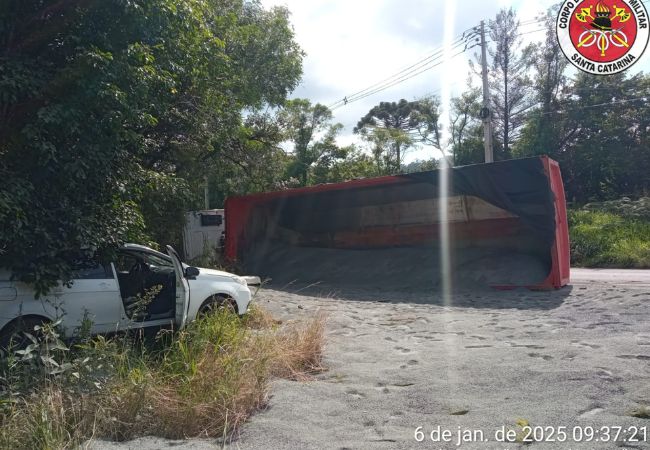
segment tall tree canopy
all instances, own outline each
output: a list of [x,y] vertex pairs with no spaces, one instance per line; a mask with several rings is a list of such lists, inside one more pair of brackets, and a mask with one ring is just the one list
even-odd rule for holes
[[566,93],[569,80],[565,73],[568,63],[557,42],[556,21],[559,5],[550,9],[544,17],[543,22],[546,29],[544,41],[541,45],[534,46],[528,56],[532,70],[533,81],[532,86],[532,98],[536,103],[536,108],[531,110],[525,117],[526,121],[522,131],[521,139],[514,146],[513,151],[514,155],[528,154],[542,154],[551,152],[562,145],[562,122],[555,120],[548,120],[550,115],[561,107],[563,97]]
[[[0,178],[0,249],[2,264],[43,292],[58,279],[69,279],[72,262],[80,248],[108,250],[126,239],[155,238],[156,219],[184,210],[191,187],[204,177],[204,161],[241,129],[243,110],[281,104],[300,79],[302,52],[294,40],[286,8],[263,9],[258,2],[239,0],[116,0],[90,1],[4,0],[0,7]],[[172,196],[179,201],[159,203]]]
[[524,113],[532,104],[530,95],[531,83],[528,77],[528,64],[530,60],[528,53],[532,50],[533,46],[522,49],[522,39],[519,33],[519,22],[515,12],[510,8],[499,12],[494,20],[490,20],[488,26],[488,33],[490,38],[494,43],[494,47],[488,48],[491,59],[489,84],[491,92],[491,106],[493,110],[493,123],[495,127],[495,134],[500,144],[502,151],[495,154],[496,159],[506,159],[512,157],[511,148],[518,137],[521,127],[526,119]]
[[386,173],[395,173],[401,170],[405,150],[417,143],[425,143],[439,147],[438,101],[434,98],[429,97],[409,102],[403,98],[398,102],[381,102],[370,110],[365,116],[360,119],[353,132],[361,134],[371,144],[375,159],[378,163],[383,160]]
[[299,98],[288,101],[279,115],[279,121],[284,130],[286,139],[293,144],[293,158],[289,168],[290,175],[296,177],[299,181],[301,186],[307,185],[309,172],[312,164],[316,163],[327,150],[332,148],[336,135],[341,128],[340,124],[331,124],[332,112],[325,106],[321,104],[312,105],[309,100]]

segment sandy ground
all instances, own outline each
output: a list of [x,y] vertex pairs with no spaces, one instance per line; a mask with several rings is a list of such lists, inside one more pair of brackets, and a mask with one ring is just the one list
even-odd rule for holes
[[[630,417],[630,411],[650,401],[650,271],[609,271],[573,270],[572,286],[553,292],[510,291],[455,294],[447,306],[439,299],[416,293],[353,291],[330,292],[330,298],[292,291],[291,287],[260,290],[256,300],[284,320],[294,320],[323,310],[329,315],[325,365],[329,369],[309,382],[275,381],[267,410],[257,413],[226,446],[245,449],[300,448],[363,449],[367,448],[490,449],[531,448],[535,449],[650,448],[650,442],[622,443],[622,439],[632,437],[631,426],[646,427],[650,440],[650,420]],[[525,418],[532,426],[550,427],[545,432],[546,439],[559,438],[559,427],[565,427],[566,442],[538,442],[528,445],[495,442],[497,430],[517,430],[516,420]],[[91,448],[151,449],[156,448],[200,449],[221,446],[213,440],[169,441],[145,437],[128,443],[116,444],[95,442]],[[618,442],[579,442],[581,429],[623,426]],[[438,428],[449,431],[451,442],[432,442],[429,434]],[[459,429],[472,431],[471,442],[457,443]],[[425,434],[424,442],[416,442],[414,432],[419,426]]]

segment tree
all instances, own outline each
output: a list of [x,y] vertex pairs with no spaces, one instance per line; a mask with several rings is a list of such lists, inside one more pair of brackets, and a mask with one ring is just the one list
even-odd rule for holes
[[412,173],[426,171],[436,170],[439,166],[438,160],[433,158],[428,160],[416,160],[404,166],[404,173]]
[[312,105],[308,99],[294,99],[287,102],[279,115],[279,121],[284,131],[286,137],[293,145],[292,161],[289,166],[289,175],[298,179],[301,186],[306,186],[312,166],[327,155],[337,151],[335,139],[342,128],[342,124],[331,124],[332,112],[325,106],[320,104]]
[[650,109],[647,104],[647,97],[650,90],[650,76],[639,74],[629,77],[624,73],[601,77],[579,72],[570,90],[573,94],[564,104],[562,110],[553,111],[552,119],[561,124],[563,132],[558,149],[552,155],[561,163],[568,198],[580,202],[643,195],[650,186],[647,175],[650,170],[650,157],[647,146],[650,141],[650,123],[648,116]]
[[335,151],[330,152],[320,159],[313,169],[313,173],[310,179],[312,184],[340,182],[358,178],[370,177],[379,175],[373,162],[371,157],[361,151],[354,145],[343,147],[337,147]]
[[[175,214],[187,208],[187,192],[193,192],[205,172],[201,159],[240,128],[245,108],[281,104],[300,79],[302,53],[293,39],[286,8],[263,9],[258,3],[240,0],[196,0],[189,2],[162,0],[44,2],[40,0],[6,0],[0,5],[0,175],[4,179],[0,192],[0,247],[3,265],[11,269],[19,279],[34,283],[38,293],[43,293],[59,279],[70,280],[71,262],[82,249],[107,253],[125,240],[145,241],[169,236],[154,236],[162,210]],[[147,202],[165,200],[156,207]],[[164,188],[169,195],[160,195]]]
[[250,193],[281,189],[285,184],[287,167],[292,159],[285,153],[280,144],[285,139],[277,119],[276,115],[268,111],[251,111],[237,131],[230,134],[227,138],[214,143],[214,147],[204,158],[204,163],[209,174],[210,205],[223,206],[226,198],[232,195],[244,195]]
[[[530,46],[522,51],[522,40],[519,34],[519,22],[514,11],[510,7],[509,11],[504,9],[499,12],[494,20],[490,20],[488,24],[489,37],[495,44],[495,48],[488,48],[491,59],[490,76],[491,104],[493,111],[493,122],[495,126],[495,133],[501,143],[502,151],[501,159],[510,158],[512,145],[518,138],[520,129],[525,120],[524,112],[528,110],[533,102],[530,96],[531,83],[527,75],[529,58],[527,54],[534,48]],[[500,155],[495,151],[495,157]]]
[[549,9],[544,18],[546,30],[545,40],[539,45],[534,46],[529,55],[530,65],[533,69],[534,81],[532,85],[537,107],[531,110],[522,131],[521,137],[514,147],[514,154],[521,156],[526,156],[544,154],[554,154],[560,148],[563,133],[562,126],[562,121],[553,116],[553,111],[560,109],[563,95],[567,87],[567,80],[565,73],[568,61],[563,54],[558,44],[555,26],[558,10],[558,6]]
[[430,97],[409,102],[403,99],[398,102],[381,102],[360,119],[353,131],[362,135],[371,145],[375,160],[379,168],[384,163],[383,169],[388,173],[400,172],[401,168],[404,152],[416,143],[424,143],[437,146],[439,149],[438,103],[435,98]]
[[481,101],[481,93],[480,89],[468,86],[468,90],[463,93],[458,97],[452,98],[451,103],[450,137],[451,141],[452,155],[454,165],[462,165],[484,162],[483,128],[481,120],[479,116],[482,106]]

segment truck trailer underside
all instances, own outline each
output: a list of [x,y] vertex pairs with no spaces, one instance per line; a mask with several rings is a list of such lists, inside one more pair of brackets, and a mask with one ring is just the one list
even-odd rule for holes
[[[369,287],[394,290],[438,290],[445,272],[449,275],[455,289],[474,289],[488,287],[508,288],[522,286],[534,288],[560,287],[568,282],[568,244],[564,198],[557,164],[545,157],[453,168],[448,171],[448,195],[440,196],[439,171],[375,178],[229,199],[227,203],[226,255],[252,272],[269,279],[276,287],[318,284],[325,288],[350,287]],[[449,265],[441,264],[441,250],[448,241]]]

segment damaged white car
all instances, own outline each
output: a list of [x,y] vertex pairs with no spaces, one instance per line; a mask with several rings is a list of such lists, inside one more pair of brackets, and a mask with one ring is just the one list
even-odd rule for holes
[[80,329],[85,319],[90,321],[92,334],[110,333],[123,330],[170,325],[180,329],[199,315],[217,307],[225,306],[231,308],[239,315],[246,314],[252,296],[246,278],[222,271],[194,267],[183,264],[175,250],[167,245],[167,255],[147,247],[135,244],[126,244],[118,253],[116,261],[104,265],[86,260],[77,270],[70,286],[60,284],[47,294],[37,299],[32,288],[25,283],[12,281],[10,272],[0,270],[0,344],[6,345],[10,339],[24,331],[32,331],[36,325],[60,320],[64,336],[71,337]]

